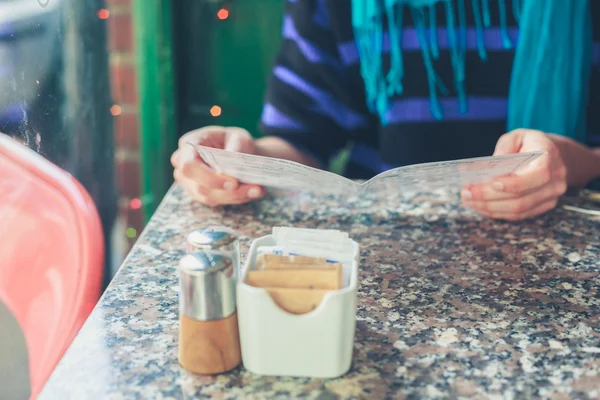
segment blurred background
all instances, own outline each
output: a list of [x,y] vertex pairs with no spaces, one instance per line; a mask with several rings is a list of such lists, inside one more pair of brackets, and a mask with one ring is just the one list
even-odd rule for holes
[[[19,195],[20,189],[31,188],[11,171],[11,147],[3,156],[0,142],[0,212],[2,216],[0,255],[0,396],[3,400],[28,398],[35,395],[119,267],[173,181],[169,159],[182,133],[209,124],[242,126],[256,136],[265,84],[278,44],[284,0],[0,0],[0,140],[3,133],[19,141],[77,179],[88,192],[100,216],[102,231],[96,237],[105,236],[104,262],[97,256],[98,265],[67,265],[64,250],[55,250],[58,242],[69,244],[68,232],[58,229],[65,237],[57,242],[46,232],[32,233],[48,224],[61,227],[61,216],[24,205],[29,201]],[[92,273],[96,282],[103,281],[87,292],[90,304],[69,305],[81,283],[75,281],[82,271]],[[58,264],[48,264],[52,258],[41,248],[58,254]],[[20,211],[35,221],[25,227]],[[11,230],[16,227],[23,232],[11,241]],[[63,320],[76,311],[81,313],[67,323]],[[23,262],[22,251],[34,253]],[[50,349],[36,348],[37,343]],[[44,162],[32,160],[39,167]],[[37,203],[46,206],[42,197]],[[62,273],[60,282],[54,275]],[[44,354],[53,356],[40,360]]]
[[101,216],[107,251],[104,285],[108,283],[173,181],[169,158],[181,133],[209,124],[238,125],[256,134],[261,111],[263,91],[274,54],[278,48],[283,0],[0,0],[0,131],[19,140],[73,175],[89,191]]

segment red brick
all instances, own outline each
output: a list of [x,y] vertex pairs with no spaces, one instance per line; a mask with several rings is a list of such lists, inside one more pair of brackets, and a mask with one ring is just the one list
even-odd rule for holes
[[113,64],[111,67],[111,76],[110,76],[113,101],[119,104],[134,104],[137,100],[137,89],[135,69],[133,65],[121,64]]
[[131,13],[119,14],[112,13],[108,20],[108,29],[109,49],[114,52],[132,53],[134,45],[133,36],[133,26]]
[[116,164],[117,180],[118,189],[122,196],[129,198],[137,198],[141,196],[141,184],[140,182],[141,178],[139,161],[123,160],[117,160]]
[[106,0],[107,5],[110,6],[131,6],[132,0]]
[[124,112],[114,118],[115,134],[115,144],[118,149],[123,149],[133,151],[137,151],[139,148],[139,128],[138,115],[131,112]]
[[143,223],[143,216],[142,209],[131,209],[127,203],[121,207],[120,213],[121,217],[125,223],[126,227],[131,227],[135,228],[139,236],[144,226]]

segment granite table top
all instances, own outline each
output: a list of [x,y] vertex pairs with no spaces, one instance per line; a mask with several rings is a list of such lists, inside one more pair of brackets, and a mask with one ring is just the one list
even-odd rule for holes
[[[40,399],[264,399],[349,399],[490,398],[494,399],[543,398],[553,399],[600,398],[600,218],[558,209],[537,219],[518,223],[492,221],[460,207],[454,194],[422,194],[403,199],[362,199],[351,202],[337,198],[285,193],[243,206],[210,209],[193,203],[177,186],[173,186],[41,393]],[[178,302],[176,265],[184,250],[187,232],[211,224],[220,224],[236,229],[241,235],[243,257],[251,239],[270,233],[272,226],[331,228],[347,231],[361,244],[360,282],[353,366],[348,374],[336,379],[277,378],[257,376],[240,367],[230,373],[214,377],[196,376],[183,370],[177,362]]]

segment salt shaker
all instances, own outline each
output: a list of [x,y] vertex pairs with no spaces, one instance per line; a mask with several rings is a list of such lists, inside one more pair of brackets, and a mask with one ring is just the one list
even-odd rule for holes
[[179,263],[180,295],[179,364],[191,372],[206,375],[218,374],[233,369],[241,363],[241,356],[236,305],[234,267],[233,259],[225,254],[211,251],[198,251],[184,256]]
[[234,265],[234,270],[237,278],[240,276],[240,251],[238,235],[232,230],[226,227],[220,226],[211,226],[196,230],[190,233],[187,238],[187,249],[188,253],[192,253],[198,251],[212,250],[222,252],[226,254],[232,258]]

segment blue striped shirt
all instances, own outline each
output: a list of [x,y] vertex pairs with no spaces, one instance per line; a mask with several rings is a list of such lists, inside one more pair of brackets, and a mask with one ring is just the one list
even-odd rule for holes
[[[519,31],[510,6],[512,2],[507,2],[507,29],[502,31],[497,0],[490,0],[490,25],[484,29],[482,38],[486,54],[482,60],[472,9],[467,1],[466,57],[465,64],[468,111],[460,113],[457,94],[453,89],[453,77],[448,32],[445,26],[445,10],[441,4],[437,8],[438,29],[426,32],[437,37],[439,57],[435,62],[435,69],[449,90],[448,95],[440,98],[443,120],[436,120],[431,113],[427,78],[418,37],[410,13],[406,13],[403,23],[402,44],[404,66],[403,95],[393,98],[386,116],[388,124],[384,126],[367,108],[358,54],[351,24],[351,2],[347,0],[288,0],[282,26],[283,41],[270,78],[260,127],[264,134],[279,136],[312,155],[326,165],[329,159],[350,142],[354,144],[346,175],[352,178],[368,178],[390,167],[425,162],[489,155],[493,153],[496,142],[506,129],[507,100],[515,44],[518,40]],[[594,69],[591,83],[589,110],[600,110],[600,8],[599,2],[591,2],[594,23]],[[589,112],[588,124],[590,132],[600,132],[600,113]],[[390,40],[385,32],[383,43],[383,66],[389,68]],[[600,138],[590,133],[591,140]],[[507,37],[511,45],[507,48]]]

